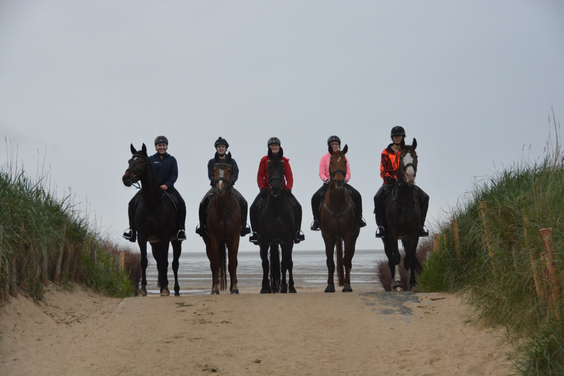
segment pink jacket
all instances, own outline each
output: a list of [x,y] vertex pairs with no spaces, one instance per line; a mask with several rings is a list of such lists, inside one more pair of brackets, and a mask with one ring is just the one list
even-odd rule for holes
[[[330,178],[330,173],[329,169],[330,163],[331,153],[328,153],[323,156],[322,156],[319,167],[319,176],[324,183],[326,183]],[[351,176],[350,165],[347,158],[345,157],[347,161],[347,170],[345,179],[347,183],[349,181]]]

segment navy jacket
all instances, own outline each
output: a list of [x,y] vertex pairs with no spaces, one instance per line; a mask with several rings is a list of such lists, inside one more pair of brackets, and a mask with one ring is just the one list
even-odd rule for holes
[[178,168],[176,159],[167,152],[161,160],[160,155],[156,153],[149,158],[151,162],[153,170],[155,174],[158,184],[161,185],[165,184],[169,188],[173,188],[176,181],[178,177]]
[[[231,183],[234,185],[238,178],[239,169],[235,159],[231,158]],[[209,160],[208,165],[208,177],[210,181],[210,185],[214,186],[214,166],[216,162],[215,158],[213,158]],[[216,154],[217,156],[217,151]]]

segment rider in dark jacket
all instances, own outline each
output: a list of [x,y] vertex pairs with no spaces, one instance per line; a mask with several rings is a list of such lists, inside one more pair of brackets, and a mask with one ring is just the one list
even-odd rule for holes
[[[149,157],[156,179],[162,190],[167,192],[177,207],[177,222],[179,226],[179,230],[176,238],[181,241],[186,240],[185,227],[186,208],[185,203],[179,192],[173,187],[178,177],[178,168],[176,158],[167,153],[168,147],[168,139],[164,136],[158,136],[155,140],[155,147],[158,152]],[[133,242],[137,241],[134,222],[135,210],[138,203],[143,194],[140,189],[129,203],[128,211],[130,227],[123,232],[123,237]]]
[[[226,159],[228,149],[229,145],[226,139],[220,137],[215,141],[214,146],[216,149],[215,157],[209,160],[207,168],[211,187],[202,200],[199,207],[199,224],[196,228],[196,233],[203,237],[206,232],[207,210],[211,199],[216,191],[214,177],[214,167],[217,161]],[[247,222],[248,203],[239,191],[232,187],[233,193],[240,206],[241,212],[241,236],[244,236],[250,233],[250,229],[246,222]],[[233,187],[238,178],[239,170],[235,159],[231,158],[230,162],[231,168],[231,181]]]

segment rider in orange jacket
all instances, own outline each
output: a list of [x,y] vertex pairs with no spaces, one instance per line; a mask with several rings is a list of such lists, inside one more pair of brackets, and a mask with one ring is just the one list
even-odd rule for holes
[[[387,148],[383,150],[381,155],[380,174],[383,180],[383,184],[374,197],[375,213],[378,229],[376,233],[376,238],[381,238],[387,236],[388,232],[385,210],[389,195],[393,187],[397,180],[397,175],[399,168],[399,157],[402,149],[405,145],[405,131],[403,127],[399,126],[394,126],[391,131],[391,138],[393,142],[389,144]],[[421,209],[421,218],[420,237],[424,237],[430,235],[424,225],[428,209],[429,197],[423,190],[416,185],[413,186]]]

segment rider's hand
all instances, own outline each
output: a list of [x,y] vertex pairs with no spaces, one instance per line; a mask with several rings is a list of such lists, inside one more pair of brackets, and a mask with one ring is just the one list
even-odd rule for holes
[[388,177],[387,181],[389,184],[393,184],[396,183],[397,179],[391,176],[389,177]]
[[166,191],[168,189],[167,185],[164,184],[160,186],[161,189]]

